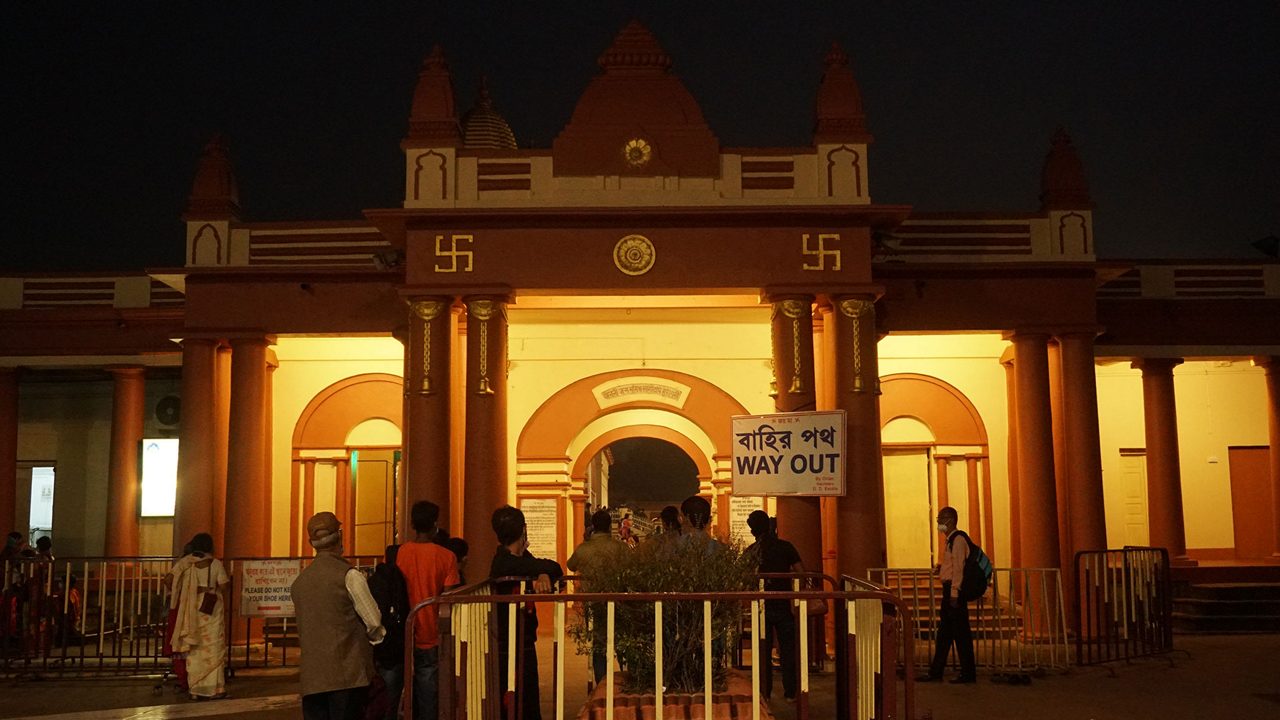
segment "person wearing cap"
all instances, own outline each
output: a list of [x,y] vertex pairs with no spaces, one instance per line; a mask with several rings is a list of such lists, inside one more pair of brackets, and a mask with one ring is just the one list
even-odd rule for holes
[[342,557],[342,525],[332,512],[320,512],[308,519],[307,528],[310,543],[316,551],[316,558],[297,577],[291,587],[301,647],[300,679],[303,715],[306,720],[356,720],[362,716],[369,686],[374,675],[372,645],[380,643],[385,635],[378,606],[370,593],[365,576]]

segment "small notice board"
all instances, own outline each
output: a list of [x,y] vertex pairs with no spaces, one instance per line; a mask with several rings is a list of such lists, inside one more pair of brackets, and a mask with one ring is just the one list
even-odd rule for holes
[[744,495],[844,496],[846,447],[846,418],[844,410],[741,416],[732,417],[733,494]]
[[291,586],[302,570],[302,561],[298,559],[271,559],[267,560],[248,560],[240,562],[241,578],[240,615],[256,617],[294,617],[295,611],[290,592]]

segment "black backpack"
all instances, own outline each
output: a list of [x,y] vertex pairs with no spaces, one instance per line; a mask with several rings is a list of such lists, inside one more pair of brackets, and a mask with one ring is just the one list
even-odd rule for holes
[[954,539],[957,535],[963,535],[969,547],[969,552],[964,563],[963,575],[956,595],[961,601],[968,602],[981,598],[988,589],[993,572],[993,567],[989,558],[977,544],[963,531],[956,531],[948,538],[947,543],[948,551],[952,547]]

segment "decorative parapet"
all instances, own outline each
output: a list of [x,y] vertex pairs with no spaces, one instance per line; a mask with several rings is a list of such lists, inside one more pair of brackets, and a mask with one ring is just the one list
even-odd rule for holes
[[1140,261],[1133,264],[1106,281],[1098,290],[1099,299],[1126,298],[1188,299],[1237,298],[1280,298],[1280,263],[1262,263],[1242,261],[1190,261],[1174,262]]
[[29,310],[74,307],[100,307],[120,309],[164,308],[182,307],[185,298],[181,292],[147,275],[112,276],[106,275],[67,275],[63,276],[14,277],[0,278],[0,310]]

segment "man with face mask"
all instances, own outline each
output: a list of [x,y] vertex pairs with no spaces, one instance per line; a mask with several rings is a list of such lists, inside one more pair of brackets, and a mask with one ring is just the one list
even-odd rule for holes
[[975,659],[967,603],[959,597],[960,584],[964,576],[964,566],[969,553],[969,544],[966,535],[957,529],[958,513],[953,507],[943,507],[937,515],[937,530],[947,536],[941,561],[934,571],[941,577],[943,587],[940,621],[937,631],[935,653],[928,673],[918,679],[923,682],[940,680],[952,645],[955,645],[961,666],[960,674],[949,682],[958,684],[976,682]]

